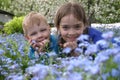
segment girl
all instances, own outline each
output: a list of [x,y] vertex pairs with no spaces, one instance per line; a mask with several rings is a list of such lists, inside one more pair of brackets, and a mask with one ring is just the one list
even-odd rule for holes
[[[99,40],[102,39],[101,35],[102,33],[98,31],[97,30],[92,28],[88,25],[88,21],[86,17],[85,12],[83,8],[80,4],[76,3],[69,3],[71,2],[67,3],[61,6],[58,10],[55,17],[55,25],[57,28],[59,36],[59,44],[61,48],[63,48],[70,47],[73,51],[77,46],[77,44],[76,40],[81,34],[85,34],[89,35],[90,39],[90,41],[91,39],[93,43],[95,43]],[[80,55],[76,53],[72,53],[67,56],[76,56]]]

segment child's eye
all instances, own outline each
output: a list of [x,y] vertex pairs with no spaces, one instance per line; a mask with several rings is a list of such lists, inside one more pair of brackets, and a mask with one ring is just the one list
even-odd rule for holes
[[70,28],[68,26],[64,26],[62,27],[64,30],[68,30]]
[[79,29],[82,27],[80,25],[76,25],[74,28],[78,30]]
[[43,32],[47,30],[48,29],[41,29],[40,32]]
[[34,32],[29,35],[32,36],[33,36],[37,34],[37,32]]

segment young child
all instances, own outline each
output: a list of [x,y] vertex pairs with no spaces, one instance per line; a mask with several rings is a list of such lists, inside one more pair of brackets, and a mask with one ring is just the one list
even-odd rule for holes
[[31,12],[27,15],[26,15],[23,21],[23,29],[25,38],[27,39],[30,44],[30,48],[29,57],[31,58],[35,58],[35,55],[39,55],[45,52],[55,51],[57,54],[57,42],[55,36],[51,35],[50,34],[50,27],[48,23],[47,22],[47,21],[44,16],[43,16],[39,13],[35,12]]
[[[77,47],[77,43],[76,40],[81,34],[85,34],[89,35],[90,39],[90,41],[91,39],[93,43],[95,43],[99,40],[102,39],[101,35],[102,33],[98,31],[97,30],[90,27],[89,27],[87,18],[86,17],[85,12],[83,8],[80,4],[76,3],[71,3],[69,2],[65,4],[60,7],[57,12],[55,18],[55,25],[57,28],[59,35],[59,41],[60,39],[59,44],[61,48],[64,48],[69,47],[73,50]],[[80,54],[74,53],[72,53],[68,56],[77,56]]]

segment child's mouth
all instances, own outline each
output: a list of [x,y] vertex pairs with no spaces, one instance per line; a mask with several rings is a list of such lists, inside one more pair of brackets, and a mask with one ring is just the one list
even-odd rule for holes
[[68,37],[68,40],[71,41],[75,41],[76,39],[76,37]]
[[36,42],[40,42],[46,40],[43,38],[39,39],[37,39]]

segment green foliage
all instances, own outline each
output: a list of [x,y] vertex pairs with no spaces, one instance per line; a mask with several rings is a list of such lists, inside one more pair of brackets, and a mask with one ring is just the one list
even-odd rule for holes
[[0,0],[0,9],[6,9],[10,7],[11,0]]
[[99,1],[99,6],[98,4],[96,9],[95,7],[96,11],[96,12],[94,16],[95,16],[95,20],[102,23],[113,23],[120,22],[120,17],[119,19],[120,15],[120,7],[119,9],[120,1],[118,0],[110,0],[112,1],[108,0],[103,0],[105,1]]
[[0,2],[0,9],[2,9],[6,11],[10,12],[17,16],[20,16],[25,15],[31,11],[35,11],[40,12],[47,17],[47,18],[49,22],[49,23],[53,23],[53,20],[56,12],[59,7],[65,3],[68,2],[72,1],[73,2],[78,2],[76,3],[80,2],[85,9],[86,12],[89,20],[92,23],[111,23],[120,22],[120,7],[119,9],[120,1],[118,0],[36,0],[38,1],[34,0],[18,0],[20,1],[16,0],[0,0],[1,4]]
[[2,22],[0,22],[0,25],[4,25],[4,23]]
[[[19,44],[18,46],[18,42],[10,38],[9,39],[8,38],[4,44],[0,44],[0,48],[1,48],[5,51],[3,55],[1,56],[0,55],[0,59],[1,57],[4,56],[4,58],[9,58],[10,60],[8,61],[12,60],[11,61],[11,63],[8,63],[9,65],[13,65],[18,64],[18,65],[23,64],[19,67],[23,70],[21,72],[25,73],[25,69],[28,67],[28,63],[30,60],[28,56],[29,55],[25,53],[27,53],[29,48],[28,49],[28,45],[26,41],[23,43],[26,44],[23,48],[24,48],[23,51],[25,52],[23,56],[22,53],[18,50],[20,46]],[[7,63],[7,61],[2,61],[0,60],[0,63],[1,65],[7,64]],[[3,68],[3,72],[5,68],[6,72],[10,72],[11,71],[7,68],[3,66],[2,65]],[[4,77],[1,73],[0,75],[0,79],[3,80],[5,79],[5,75]],[[13,71],[17,71],[20,69],[16,69]],[[15,61],[17,63],[13,63],[12,61]]]
[[10,22],[5,23],[3,31],[7,34],[19,33],[23,33],[22,26],[22,22],[24,18],[23,16],[21,17],[14,17],[13,20],[9,21]]
[[[0,29],[0,33],[1,35],[3,31],[1,27]],[[4,23],[2,22],[0,22],[0,26],[4,25]]]

